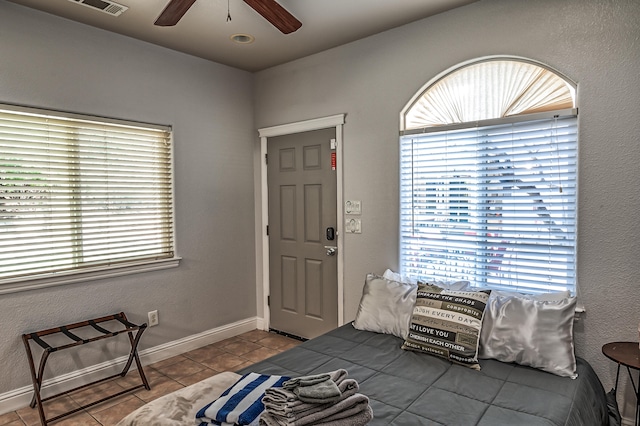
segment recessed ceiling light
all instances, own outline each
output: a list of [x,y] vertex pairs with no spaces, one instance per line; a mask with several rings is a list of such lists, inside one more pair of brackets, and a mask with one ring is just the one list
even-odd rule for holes
[[242,44],[249,44],[251,43],[255,40],[254,36],[247,34],[235,34],[231,36],[230,35],[231,41],[232,40],[237,43]]

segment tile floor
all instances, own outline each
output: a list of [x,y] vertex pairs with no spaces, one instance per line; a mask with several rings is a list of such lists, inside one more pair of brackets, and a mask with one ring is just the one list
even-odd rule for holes
[[[142,389],[99,404],[53,423],[56,426],[114,426],[129,413],[148,402],[176,390],[187,386],[223,371],[235,371],[302,343],[300,341],[276,334],[258,330],[254,330],[144,367],[145,374],[151,386],[151,391]],[[112,389],[125,388],[139,382],[138,375],[132,371],[124,378],[115,379],[44,403],[45,411],[48,418],[98,399],[103,395],[115,393]],[[39,417],[37,408],[26,407],[0,416],[0,426],[25,426],[40,425]]]

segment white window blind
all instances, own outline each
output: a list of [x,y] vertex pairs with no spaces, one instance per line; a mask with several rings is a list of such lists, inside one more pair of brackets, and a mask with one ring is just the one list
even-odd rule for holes
[[468,280],[476,286],[536,293],[557,290],[575,291],[576,222],[576,177],[577,117],[567,116],[401,136],[401,251],[400,260],[403,273],[414,277],[446,280],[455,279]]
[[70,271],[110,267],[174,257],[171,131],[168,127],[127,123],[110,120],[0,105],[0,283],[20,277],[30,278]]
[[459,68],[432,84],[417,98],[403,115],[403,129],[420,129],[457,123],[469,123],[489,119],[511,117],[520,115],[573,108],[575,104],[575,88],[561,76],[540,64],[508,58],[495,58],[490,60],[476,62]]

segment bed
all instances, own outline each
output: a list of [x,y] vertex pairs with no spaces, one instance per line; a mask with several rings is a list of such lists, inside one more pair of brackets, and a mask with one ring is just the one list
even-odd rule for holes
[[[514,293],[469,290],[468,283],[414,284],[383,276],[368,274],[357,314],[354,321],[272,357],[236,372],[208,379],[204,387],[212,389],[205,398],[197,388],[186,388],[148,404],[125,418],[118,426],[194,424],[193,412],[208,399],[215,399],[225,386],[247,373],[291,377],[304,376],[344,369],[359,385],[359,391],[368,397],[374,415],[371,425],[424,425],[487,426],[512,425],[616,426],[621,423],[614,396],[606,393],[592,366],[574,354],[573,339],[575,299],[567,293],[533,296]],[[176,405],[179,400],[181,408],[166,410]]]
[[371,425],[481,425],[486,426],[513,425],[610,425],[606,394],[595,372],[585,360],[577,358],[577,379],[562,377],[533,368],[489,359],[480,360],[481,370],[477,371],[433,356],[401,349],[403,340],[396,336],[355,329],[351,323],[238,372],[242,374],[249,372],[295,376],[334,370],[344,368],[360,383],[360,392],[369,397],[374,416]]

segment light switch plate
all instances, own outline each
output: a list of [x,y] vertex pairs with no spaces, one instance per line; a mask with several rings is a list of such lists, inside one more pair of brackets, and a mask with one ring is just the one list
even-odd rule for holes
[[350,219],[347,219],[345,224],[345,228],[347,233],[351,233],[360,234],[361,232],[361,219],[359,218],[354,218]]
[[361,201],[359,200],[349,200],[345,201],[345,214],[350,215],[357,215],[361,214]]

